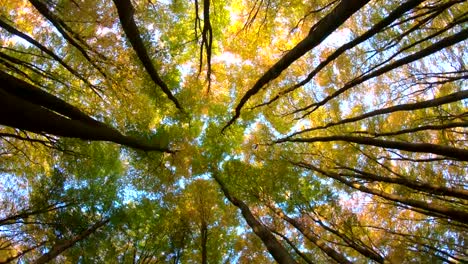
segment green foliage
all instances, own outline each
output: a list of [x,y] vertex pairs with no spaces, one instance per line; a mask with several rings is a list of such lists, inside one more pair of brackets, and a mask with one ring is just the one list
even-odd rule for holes
[[[274,261],[238,209],[245,204],[250,212],[297,261],[305,263],[304,255],[316,263],[330,263],[334,257],[323,245],[353,263],[460,263],[467,261],[466,224],[459,219],[467,215],[467,153],[466,34],[466,1],[427,1],[389,17],[396,10],[414,1],[372,1],[353,14],[342,25],[329,26],[344,13],[337,9],[347,1],[182,1],[129,1],[134,9],[133,16],[150,62],[160,78],[183,108],[174,108],[174,101],[157,81],[135,49],[112,1],[41,1],[54,16],[52,22],[28,1],[0,1],[0,71],[7,73],[57,97],[129,138],[152,146],[167,148],[167,152],[147,151],[104,141],[93,142],[4,126],[0,128],[0,263],[8,258],[19,263],[31,263],[56,246],[79,236],[96,223],[106,219],[110,221],[61,253],[54,263],[231,263],[270,263]],[[207,11],[213,34],[209,71],[204,29],[208,20]],[[16,36],[4,23],[34,39],[38,43]],[[297,50],[299,42],[305,53],[284,67]],[[291,223],[291,219],[304,226],[310,237]],[[310,49],[306,46],[318,39],[324,40]],[[266,80],[264,85],[254,91],[259,80]],[[324,21],[333,12],[339,13],[333,19]],[[43,102],[43,108],[60,113]],[[12,93],[5,87],[0,87],[0,92]],[[453,38],[452,44],[437,48]],[[221,188],[224,184],[231,197]]]

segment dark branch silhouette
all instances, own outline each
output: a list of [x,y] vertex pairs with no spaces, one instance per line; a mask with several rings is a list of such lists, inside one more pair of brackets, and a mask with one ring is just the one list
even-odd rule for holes
[[445,206],[439,203],[435,202],[429,202],[413,199],[406,196],[390,193],[374,188],[367,187],[361,184],[355,183],[345,179],[345,178],[338,174],[321,169],[311,164],[301,162],[297,163],[292,163],[298,166],[304,168],[317,172],[323,175],[334,179],[354,189],[377,196],[378,196],[391,201],[404,204],[410,206],[412,211],[413,207],[419,209],[418,212],[432,216],[445,217],[457,221],[461,223],[465,223],[468,216],[468,212],[462,210],[458,210],[451,207]]
[[140,33],[133,16],[134,12],[134,9],[130,1],[131,0],[113,0],[114,3],[117,9],[121,25],[126,35],[138,57],[146,70],[155,84],[160,87],[167,96],[175,105],[178,109],[182,109],[182,107],[178,101],[172,93],[165,82],[161,79],[148,54],[140,35]]
[[[29,0],[32,5],[46,18],[50,21],[64,38],[81,53],[86,60],[95,68],[96,68],[103,77],[108,78],[107,74],[104,71],[97,63],[93,60],[85,49],[90,50],[92,49],[74,32],[59,18],[48,9],[47,5],[39,0]],[[98,56],[103,57],[100,53]]]
[[85,230],[81,233],[67,240],[57,242],[50,250],[35,261],[34,264],[42,264],[46,263],[50,261],[68,249],[72,247],[77,243],[85,239],[94,233],[100,228],[107,224],[111,220],[107,219],[106,220],[100,221],[96,223],[92,226]]
[[426,48],[423,49],[413,54],[407,56],[392,63],[382,67],[368,74],[355,79],[345,84],[344,86],[320,101],[294,111],[294,113],[298,113],[313,108],[312,110],[307,112],[302,116],[306,116],[310,114],[320,107],[324,105],[333,99],[334,99],[348,90],[366,81],[381,75],[402,66],[421,59],[439,51],[462,41],[468,38],[468,29],[464,29],[458,33],[443,39]]
[[397,141],[385,140],[377,139],[369,137],[364,137],[341,135],[337,135],[333,136],[316,137],[306,138],[285,138],[274,141],[274,143],[293,142],[306,143],[323,142],[342,141],[364,145],[374,146],[384,148],[395,149],[412,152],[423,153],[430,153],[453,158],[463,161],[468,161],[468,150],[464,149],[427,143],[413,143]]
[[468,98],[468,90],[464,90],[462,91],[456,92],[442,97],[420,102],[415,103],[403,104],[380,109],[369,112],[358,116],[347,118],[341,120],[336,122],[332,122],[325,125],[302,130],[294,133],[288,137],[291,137],[308,132],[312,131],[325,129],[334,126],[359,121],[367,118],[390,113],[401,111],[410,111],[427,108],[434,107],[446,104],[463,100]]
[[254,232],[262,241],[267,248],[269,252],[278,263],[297,263],[291,256],[289,252],[278,241],[268,228],[258,221],[252,213],[247,205],[242,201],[231,195],[227,187],[222,181],[217,174],[217,172],[213,173],[213,177],[219,185],[225,196],[231,203],[240,209],[243,216],[246,221],[251,228]]
[[81,80],[94,90],[97,94],[99,91],[97,87],[93,85],[85,78],[74,69],[66,63],[57,55],[53,52],[31,37],[11,26],[0,18],[0,27],[4,28],[6,30],[10,33],[15,35],[25,40],[38,48],[43,52],[51,57],[59,63],[71,73],[75,76]]
[[341,1],[334,9],[311,28],[307,37],[300,42],[269,69],[257,81],[252,88],[247,91],[236,106],[234,115],[228,123],[223,127],[222,132],[233,123],[239,117],[242,108],[251,97],[256,94],[269,82],[276,78],[295,61],[322,42],[327,37],[347,20],[351,16],[370,1],[366,0],[356,0],[354,1]]
[[364,171],[354,168],[347,167],[342,165],[341,168],[354,172],[355,173],[339,173],[339,175],[344,177],[351,178],[356,178],[371,181],[371,182],[376,181],[397,184],[416,190],[422,191],[429,194],[448,196],[468,200],[468,190],[447,187],[430,183],[426,183],[412,180],[408,177],[390,177],[377,175],[377,174]]
[[115,129],[101,122],[95,120],[79,110],[79,109],[52,95],[23,81],[0,71],[0,103],[3,108],[0,118],[0,124],[36,133],[45,133],[62,137],[68,137],[94,141],[109,141],[145,151],[159,151],[173,153],[166,147],[157,145],[149,145],[131,137],[123,135]]
[[297,84],[288,89],[281,92],[277,95],[267,102],[256,106],[254,108],[270,104],[280,98],[281,96],[293,91],[303,86],[312,80],[318,72],[319,72],[342,54],[358,45],[363,42],[369,39],[376,34],[406,13],[407,12],[417,6],[425,0],[410,0],[400,5],[385,18],[363,34],[357,38],[345,44],[336,50],[323,61],[303,80]]
[[284,220],[293,226],[311,242],[315,245],[321,250],[328,256],[339,263],[351,264],[352,262],[347,259],[346,257],[329,246],[321,239],[312,232],[313,231],[302,222],[290,217],[284,213],[281,209],[275,206],[271,203],[266,204],[276,215]]

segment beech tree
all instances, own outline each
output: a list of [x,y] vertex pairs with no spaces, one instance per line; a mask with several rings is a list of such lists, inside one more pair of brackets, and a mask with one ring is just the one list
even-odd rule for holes
[[421,263],[468,263],[468,182],[467,39],[468,1],[459,0],[341,0],[299,1],[259,0],[247,1],[33,0],[0,1],[0,263]]

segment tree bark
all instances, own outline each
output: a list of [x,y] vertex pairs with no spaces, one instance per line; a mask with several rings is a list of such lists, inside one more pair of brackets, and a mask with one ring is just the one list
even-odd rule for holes
[[207,264],[207,250],[208,232],[207,224],[203,219],[202,221],[200,230],[201,236],[201,251],[202,259],[201,263],[203,264]]
[[342,141],[385,148],[401,150],[410,152],[429,153],[440,155],[457,159],[461,161],[468,161],[468,150],[452,147],[426,143],[413,143],[397,141],[384,140],[368,137],[364,137],[341,135],[334,136],[317,137],[307,138],[285,138],[274,141],[275,143],[292,142],[310,143],[317,142],[323,142]]
[[340,26],[350,17],[362,7],[370,1],[368,0],[356,0],[352,1],[341,1],[334,9],[311,28],[307,37],[300,42],[291,50],[287,53],[277,62],[264,73],[257,81],[252,88],[247,91],[236,106],[235,114],[222,130],[223,131],[233,123],[240,116],[240,112],[242,108],[249,99],[251,97],[256,94],[269,82],[276,78],[295,61],[319,44],[328,36]]
[[368,74],[354,79],[345,84],[344,86],[333,93],[329,95],[322,100],[318,102],[296,110],[295,109],[294,113],[298,113],[313,108],[313,109],[302,116],[305,116],[311,113],[316,109],[321,106],[325,105],[326,103],[342,94],[348,90],[366,81],[391,71],[397,68],[421,59],[432,54],[437,52],[443,49],[465,40],[468,36],[468,29],[465,29],[451,36],[445,38],[435,43],[430,46],[403,58],[399,59],[392,63],[382,67]]
[[242,201],[238,199],[230,194],[227,188],[215,172],[213,176],[216,181],[220,186],[226,198],[234,205],[240,209],[242,214],[244,218],[248,224],[252,229],[257,236],[261,239],[263,243],[267,248],[269,252],[278,263],[285,263],[290,264],[297,263],[292,257],[286,249],[281,244],[270,231],[270,230],[257,220],[250,210],[248,206]]
[[83,232],[68,240],[62,241],[61,241],[53,246],[47,253],[43,255],[34,262],[34,264],[42,264],[46,263],[50,261],[56,257],[61,254],[66,250],[74,246],[76,243],[85,239],[92,234],[96,232],[96,230],[105,225],[109,222],[109,219],[98,222]]
[[[208,87],[207,91],[209,94],[211,87],[211,75],[212,69],[211,63],[212,51],[213,35],[211,23],[210,18],[210,4],[211,0],[203,0],[203,23],[202,36],[201,34],[202,39],[200,47],[200,60],[199,73],[201,72],[203,61],[203,48],[205,48],[207,59],[207,66],[206,79],[208,82]],[[198,12],[197,15],[198,17]]]
[[371,188],[365,186],[360,184],[354,183],[348,181],[338,174],[330,172],[325,171],[321,169],[310,164],[304,163],[292,163],[298,166],[315,171],[326,176],[334,179],[354,189],[367,193],[381,197],[388,200],[421,209],[417,211],[424,214],[426,213],[424,211],[430,212],[426,215],[434,216],[435,215],[441,216],[457,221],[461,223],[465,223],[468,218],[468,212],[461,210],[457,210],[453,208],[436,203],[432,202],[427,202],[414,199],[404,196],[396,194],[389,193],[379,190]]
[[0,88],[8,93],[31,103],[51,110],[69,118],[86,122],[92,124],[99,124],[99,122],[91,118],[87,115],[77,108],[67,103],[61,99],[35,86],[13,76],[4,72],[0,71]]
[[178,109],[182,109],[182,107],[178,101],[174,96],[170,90],[167,85],[161,78],[155,68],[149,56],[141,38],[140,33],[136,24],[133,17],[134,9],[130,1],[131,0],[113,0],[114,3],[117,9],[121,25],[126,35],[138,57],[146,70],[155,84],[160,87],[163,91],[168,97],[175,105]]
[[314,244],[328,256],[333,259],[339,263],[343,263],[350,264],[352,263],[344,256],[330,247],[322,240],[314,234],[302,223],[288,216],[280,209],[276,207],[270,203],[266,205],[277,214],[281,218],[289,223],[303,234],[308,240]]
[[464,90],[462,91],[456,92],[448,95],[430,100],[414,103],[405,104],[397,105],[368,112],[358,116],[343,119],[337,122],[332,122],[322,126],[314,127],[300,131],[294,133],[289,136],[290,137],[307,132],[324,129],[334,126],[359,121],[371,117],[402,111],[412,111],[420,109],[429,108],[438,106],[463,100],[468,98],[468,90]]
[[77,108],[50,94],[14,77],[0,72],[0,103],[2,107],[0,114],[0,124],[37,133],[44,133],[62,137],[78,138],[86,140],[97,141],[109,141],[130,147],[146,151],[158,151],[174,153],[167,148],[157,145],[148,145],[134,138],[123,135],[117,130],[86,115]]

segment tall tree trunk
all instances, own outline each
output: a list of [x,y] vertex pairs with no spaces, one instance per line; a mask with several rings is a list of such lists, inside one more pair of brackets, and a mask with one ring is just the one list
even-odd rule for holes
[[92,234],[96,232],[96,230],[105,225],[109,222],[109,219],[108,219],[98,222],[83,232],[72,238],[68,240],[62,241],[54,245],[50,250],[50,251],[41,256],[41,257],[34,262],[34,264],[41,264],[46,263],[50,261],[71,247],[73,247],[76,243],[85,239]]
[[[437,216],[451,219],[457,221],[461,223],[465,223],[468,218],[468,212],[462,210],[458,210],[439,203],[433,202],[429,202],[413,199],[406,196],[390,193],[385,192],[374,188],[370,188],[360,184],[351,182],[342,177],[341,175],[323,170],[310,164],[304,163],[296,163],[296,165],[304,168],[309,169],[339,181],[344,184],[354,189],[367,193],[381,197],[385,199],[413,207],[416,209],[423,209],[421,210],[417,210],[418,212],[432,216],[436,215]],[[413,208],[408,208],[411,210]]]
[[252,213],[247,205],[242,201],[238,199],[230,194],[227,188],[214,171],[213,176],[216,181],[220,186],[226,198],[234,205],[240,209],[243,216],[246,221],[251,228],[254,232],[262,241],[267,248],[269,252],[278,263],[292,263],[296,264],[297,263],[279,241],[275,237],[268,228],[258,221]]
[[351,262],[344,256],[332,248],[328,246],[325,242],[310,231],[304,224],[299,221],[288,216],[280,209],[274,206],[271,203],[266,205],[271,209],[281,218],[289,223],[302,233],[308,240],[314,244],[328,256],[333,259],[339,263],[351,264]]
[[274,229],[270,227],[269,230],[273,233],[279,236],[285,241],[289,244],[289,245],[296,253],[298,255],[307,263],[309,264],[313,264],[313,263],[304,253],[300,251],[294,243],[287,237]]
[[288,52],[259,78],[252,88],[248,90],[240,100],[235,109],[235,113],[231,120],[223,127],[223,131],[228,127],[240,116],[240,112],[242,108],[252,96],[256,94],[269,82],[275,79],[295,61],[322,42],[327,37],[340,26],[350,17],[356,12],[369,2],[369,0],[355,0],[353,1],[341,1],[333,10],[314,25],[310,30],[308,35],[292,49]]
[[124,31],[127,38],[130,42],[133,48],[141,62],[155,84],[161,88],[161,89],[175,105],[178,109],[182,109],[182,107],[170,90],[167,85],[162,79],[159,75],[150,58],[146,49],[143,41],[140,36],[140,33],[133,17],[134,11],[135,11],[130,0],[113,0],[114,3],[117,9],[121,25]]
[[368,145],[383,148],[395,149],[404,151],[422,153],[430,153],[440,155],[457,159],[461,161],[468,161],[468,150],[466,149],[427,143],[415,143],[396,141],[377,139],[370,137],[366,137],[342,135],[335,135],[333,136],[329,136],[305,138],[286,138],[275,141],[275,143],[292,142],[310,143],[319,142],[323,142],[342,141],[364,145]]
[[435,184],[419,182],[419,181],[412,180],[407,177],[387,177],[360,170],[353,168],[343,166],[342,168],[355,172],[354,174],[348,173],[340,173],[341,176],[357,178],[366,180],[371,181],[377,181],[401,185],[413,189],[425,192],[429,194],[433,194],[454,197],[462,199],[468,200],[468,190],[449,187],[444,186]]
[[203,220],[202,219],[201,229],[200,227],[201,237],[201,247],[202,259],[201,263],[203,264],[207,264],[207,248],[208,232],[207,223]]
[[43,133],[63,137],[77,138],[94,141],[109,141],[145,151],[154,151],[173,152],[167,148],[157,144],[153,145],[146,144],[137,139],[123,135],[115,129],[101,122],[95,120],[82,112],[77,108],[54,96],[23,81],[0,71],[0,103],[2,107],[0,114],[0,124],[37,133]]

